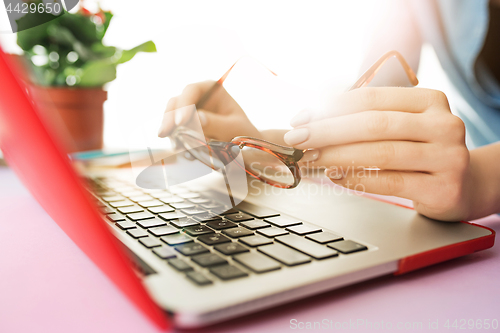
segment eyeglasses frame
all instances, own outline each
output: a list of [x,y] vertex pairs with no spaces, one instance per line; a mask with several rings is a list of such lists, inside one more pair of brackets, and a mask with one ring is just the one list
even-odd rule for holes
[[[294,183],[290,185],[285,185],[265,179],[261,178],[247,170],[244,165],[240,165],[250,176],[274,187],[289,189],[297,187],[301,180],[301,172],[298,163],[308,149],[301,150],[291,147],[283,146],[260,139],[246,136],[240,136],[233,138],[230,142],[226,142],[214,140],[206,143],[204,139],[198,137],[196,132],[183,127],[178,127],[171,136],[188,135],[200,142],[200,145],[208,146],[210,154],[215,154],[226,165],[236,158],[236,156],[232,156],[229,150],[235,145],[241,149],[246,146],[264,151],[278,158],[292,173],[294,177]],[[348,91],[367,86],[385,63],[390,59],[394,57],[397,59],[403,68],[411,84],[414,86],[418,85],[418,80],[414,72],[401,54],[397,51],[391,50],[380,57],[373,65],[368,68],[350,88]],[[215,91],[221,87],[229,74],[242,57],[236,61],[222,77],[214,83],[212,87],[205,93],[195,105],[197,109],[201,109]],[[214,164],[208,166],[215,169]],[[278,75],[269,70],[274,76]],[[215,145],[219,148],[214,150]]]

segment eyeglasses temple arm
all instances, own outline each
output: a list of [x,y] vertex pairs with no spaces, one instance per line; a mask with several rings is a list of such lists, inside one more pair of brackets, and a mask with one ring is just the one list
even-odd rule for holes
[[414,72],[400,53],[394,50],[393,50],[386,53],[369,68],[354,84],[349,90],[358,89],[356,88],[364,87],[370,83],[373,78],[380,69],[390,58],[395,57],[397,58],[404,69],[407,76],[411,84],[415,87],[418,83],[418,80]]

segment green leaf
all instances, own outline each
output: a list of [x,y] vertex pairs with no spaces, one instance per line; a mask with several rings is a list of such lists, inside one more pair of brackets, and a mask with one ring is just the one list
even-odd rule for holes
[[119,64],[124,63],[130,60],[139,52],[156,52],[156,47],[155,45],[151,40],[129,50],[123,50],[120,58],[118,59],[117,63]]
[[102,36],[98,32],[97,25],[92,21],[90,16],[87,16],[79,14],[69,14],[69,13],[62,16],[60,20],[60,25],[64,27],[70,31],[75,37],[79,41],[83,44],[89,46],[98,41],[102,40]]
[[98,58],[92,55],[92,51],[83,44],[74,36],[70,30],[64,27],[60,26],[51,26],[47,29],[47,33],[50,38],[52,43],[56,42],[58,44],[65,45],[77,52],[82,60],[93,59]]
[[[42,45],[48,43],[47,36],[47,30],[49,27],[54,25],[54,22],[52,21],[24,30],[26,26],[28,26],[32,24],[30,20],[38,17],[30,14],[26,14],[26,15],[16,21],[18,25],[18,29],[22,31],[17,32],[17,42],[20,47],[25,51],[29,50],[33,47],[38,44]],[[52,16],[54,15],[46,14]]]
[[[55,23],[63,15],[64,11],[63,11],[58,15],[49,14],[45,12],[41,13],[36,12],[34,13],[28,12],[23,16],[16,20],[18,34],[17,32],[18,44],[24,51],[31,49],[34,45],[41,44],[45,37],[47,28]],[[42,2],[40,1],[34,1],[37,4]]]
[[87,87],[99,87],[104,85],[104,84],[113,80],[116,78],[116,65],[109,59],[99,59],[101,60],[89,61],[82,67],[82,72],[78,86]]
[[99,56],[99,58],[107,58],[111,57],[115,54],[117,50],[116,47],[103,45],[101,42],[97,42],[93,44],[92,43],[91,49],[95,54]]
[[105,19],[105,20],[103,24],[103,28],[102,37],[100,38],[104,37],[105,33],[106,33],[110,23],[113,16],[112,12],[106,11],[104,12],[103,12]]

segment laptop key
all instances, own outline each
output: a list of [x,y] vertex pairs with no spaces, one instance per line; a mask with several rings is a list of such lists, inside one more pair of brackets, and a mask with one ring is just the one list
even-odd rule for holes
[[153,251],[156,255],[163,259],[167,259],[176,258],[176,254],[174,250],[171,248],[167,246],[162,246],[160,247],[154,248]]
[[160,219],[156,218],[152,219],[149,219],[137,221],[137,224],[144,228],[148,228],[157,227],[161,226],[166,225],[166,222]]
[[367,250],[367,247],[363,245],[350,240],[341,240],[343,241],[339,241],[328,244],[328,247],[335,249],[344,254],[348,254],[361,251]]
[[233,259],[239,263],[247,267],[253,271],[257,273],[262,273],[280,269],[281,267],[279,263],[272,259],[267,256],[257,252],[247,252],[249,253],[244,253],[234,256]]
[[218,255],[213,253],[207,253],[205,254],[197,255],[192,257],[191,260],[196,263],[202,267],[210,267],[218,265],[227,264],[228,262],[224,259]]
[[110,220],[114,222],[122,221],[126,220],[124,215],[119,214],[115,213],[113,214],[108,214],[107,217]]
[[139,229],[135,228],[127,231],[127,235],[128,234],[135,238],[147,237],[148,235],[147,231],[143,230],[145,229]]
[[239,213],[239,211],[238,210],[234,208],[231,208],[221,213],[220,215],[226,215],[230,214]]
[[323,259],[331,257],[338,256],[338,252],[327,247],[319,244],[307,239],[303,238],[299,236],[290,234],[291,235],[280,236],[275,238],[275,240],[281,243],[291,247],[312,257],[316,259]]
[[148,211],[155,214],[164,213],[174,212],[176,210],[170,206],[164,205],[161,206],[150,207],[149,206]]
[[[220,208],[223,207],[219,204],[213,203],[205,203],[200,205],[202,206],[202,207],[206,209],[213,210],[218,209],[216,208]],[[194,203],[196,203],[192,201],[194,200],[189,200]],[[237,212],[236,210],[235,212]]]
[[208,199],[196,197],[197,198],[189,198],[188,200],[193,203],[196,204],[205,204],[210,202],[210,200]]
[[260,220],[253,220],[251,221],[241,222],[243,223],[239,224],[249,229],[255,230],[256,229],[264,228],[272,226],[270,224]]
[[205,253],[209,252],[209,250],[201,244],[192,242],[194,243],[189,243],[178,245],[175,248],[177,251],[186,256],[191,256],[203,253]]
[[248,246],[253,247],[261,246],[271,244],[273,243],[273,240],[263,236],[258,235],[254,235],[252,236],[244,237],[239,239],[239,241]]
[[181,219],[186,217],[187,216],[183,214],[178,212],[171,212],[167,213],[159,214],[159,217],[165,220],[168,220]]
[[136,221],[141,220],[154,218],[156,216],[148,212],[139,212],[137,213],[133,213],[125,215],[130,219]]
[[170,265],[180,272],[184,272],[193,270],[193,268],[187,263],[184,260],[177,258],[173,259],[171,259],[167,261],[169,265]]
[[306,235],[306,238],[317,242],[321,244],[325,244],[330,242],[334,242],[339,240],[343,240],[343,237],[327,232],[318,232],[320,233],[309,234],[311,235]]
[[280,244],[273,244],[271,245],[263,246],[258,248],[258,252],[259,251],[279,261],[288,266],[293,266],[302,264],[310,262],[311,258],[303,254],[284,245]]
[[91,191],[93,192],[98,196],[103,197],[107,196],[112,197],[110,196],[116,195],[115,192],[106,190],[104,190],[100,189],[102,190]]
[[194,271],[190,271],[186,273],[186,276],[192,281],[201,286],[208,285],[212,284],[213,282],[204,276],[202,273]]
[[148,201],[153,199],[152,197],[143,193],[140,194],[135,196],[129,196],[129,199],[132,201],[137,202],[144,201]]
[[234,222],[238,222],[251,220],[255,219],[252,216],[244,213],[238,213],[234,214],[228,214],[224,217]]
[[168,192],[157,192],[153,193],[150,193],[149,195],[154,198],[161,199],[165,198],[165,199],[174,197],[174,195]]
[[288,227],[285,229],[294,233],[302,236],[303,235],[314,233],[322,231],[322,229],[321,228],[309,225],[306,225],[302,224],[304,225],[298,225],[290,227]]
[[179,203],[170,203],[169,205],[175,208],[176,209],[183,209],[194,208],[195,206],[196,205],[186,202],[183,202]]
[[168,222],[178,228],[182,228],[199,225],[201,224],[193,220],[185,218],[186,219],[171,220]]
[[247,202],[242,202],[236,206],[238,207],[236,208],[240,209],[246,213],[258,218],[265,218],[270,217],[277,216],[281,215],[279,213],[273,210],[268,208],[255,205],[252,204]]
[[161,246],[162,244],[158,239],[151,237],[143,237],[145,238],[140,238],[139,241],[141,243],[148,248],[151,248]]
[[184,199],[191,199],[200,197],[200,195],[196,193],[190,192],[186,193],[182,193],[176,194],[180,197]]
[[128,200],[124,200],[120,201],[110,202],[109,205],[115,208],[130,206],[132,206],[135,204],[132,201]]
[[222,217],[214,214],[212,213],[205,212],[204,214],[199,214],[192,217],[198,221],[203,222],[215,221],[222,220]]
[[214,248],[220,252],[226,255],[233,255],[246,252],[249,252],[249,250],[240,244],[233,242],[229,243],[221,244],[215,246]]
[[133,213],[140,212],[144,211],[144,209],[138,206],[128,206],[126,207],[122,207],[118,208],[118,211],[123,214],[128,214]]
[[173,227],[169,225],[166,226],[163,226],[151,228],[148,229],[149,232],[154,235],[160,237],[158,236],[163,236],[178,233],[179,231],[178,229]]
[[136,224],[130,221],[121,221],[123,222],[119,222],[115,224],[120,228],[124,230],[135,228],[136,228]]
[[141,191],[137,190],[133,190],[131,191],[127,191],[119,192],[124,196],[129,198],[132,197],[139,196],[143,194]]
[[208,213],[204,210],[196,208],[191,208],[189,209],[181,209],[181,212],[185,214],[190,216],[192,215],[196,215]]
[[274,227],[270,227],[272,228],[266,228],[257,230],[257,233],[261,234],[268,237],[273,237],[280,236],[288,234],[288,232],[282,229]]
[[151,207],[162,206],[163,204],[161,201],[157,200],[151,200],[147,201],[139,201],[138,204],[142,207],[147,208]]
[[212,245],[218,244],[231,242],[231,240],[223,235],[221,234],[209,234],[198,237],[198,239],[199,241],[205,243],[203,244]]
[[237,278],[244,277],[248,276],[249,275],[240,269],[234,266],[228,265],[223,265],[225,266],[220,266],[209,268],[210,272],[219,278],[223,280],[229,280]]
[[109,196],[104,196],[100,197],[103,198],[101,199],[107,202],[114,202],[126,200],[124,199],[126,198],[120,195],[111,195]]
[[178,233],[177,234],[167,235],[160,238],[161,240],[169,245],[176,245],[188,243],[194,241],[189,237],[184,234]]
[[263,220],[267,222],[268,222],[278,227],[287,227],[295,225],[299,225],[303,223],[302,222],[298,220],[282,216],[278,216],[280,217],[267,218]]
[[207,225],[214,229],[219,230],[237,227],[238,225],[234,223],[229,221],[224,221],[220,220],[218,221],[212,221],[207,223]]
[[230,237],[235,238],[237,238],[251,235],[255,234],[250,230],[242,227],[235,227],[237,228],[225,229],[221,232]]
[[198,225],[200,226],[193,226],[185,228],[184,231],[191,236],[200,236],[202,235],[214,233],[214,230],[213,230],[208,227],[203,225]]
[[103,213],[108,214],[115,213],[115,211],[111,208],[104,206],[105,207],[100,207],[99,210]]
[[165,197],[159,198],[160,201],[167,204],[180,203],[184,202],[184,199],[174,196],[172,197]]

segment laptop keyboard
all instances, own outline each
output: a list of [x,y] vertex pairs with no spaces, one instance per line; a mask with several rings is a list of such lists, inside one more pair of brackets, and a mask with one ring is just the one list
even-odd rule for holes
[[[101,177],[88,180],[89,187],[97,199],[97,204],[105,217],[129,235],[195,284],[201,286],[211,285],[216,280],[226,281],[246,277],[251,274],[262,274],[280,269],[285,266],[290,267],[309,263],[316,260],[334,260],[340,256],[348,255],[367,250],[367,246],[344,238],[340,235],[325,231],[318,227],[279,213],[271,209],[243,202],[235,208],[225,207],[208,196],[180,187],[168,190],[152,190],[142,189],[126,181]],[[225,212],[214,216],[213,209]]]

